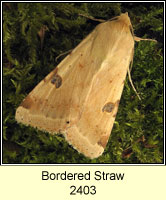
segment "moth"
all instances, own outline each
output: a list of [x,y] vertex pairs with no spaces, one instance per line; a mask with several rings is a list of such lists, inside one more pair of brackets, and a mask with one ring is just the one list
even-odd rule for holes
[[114,123],[123,89],[126,76],[129,66],[133,59],[134,49],[134,41],[146,40],[134,36],[132,25],[128,13],[124,13],[104,23],[100,23],[64,60],[35,87],[22,102],[18,108],[17,108],[15,117],[17,122],[25,124],[53,134],[59,133],[63,134],[66,140],[79,152],[92,159],[101,156],[107,144]]

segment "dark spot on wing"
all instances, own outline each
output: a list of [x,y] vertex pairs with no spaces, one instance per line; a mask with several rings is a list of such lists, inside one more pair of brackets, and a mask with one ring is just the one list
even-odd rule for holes
[[115,118],[117,114],[117,112],[112,116]]
[[117,100],[115,104],[117,105],[115,106],[119,106],[120,100]]
[[62,79],[58,74],[54,74],[52,77],[51,82],[53,84],[57,87],[55,88],[59,88],[62,84]]
[[25,107],[23,108],[30,109],[32,107],[33,103],[34,102],[30,96],[27,96],[23,101],[20,106]]
[[102,146],[104,149],[106,147],[108,140],[108,136],[102,136],[98,142],[98,145]]
[[85,67],[80,63],[79,62],[79,67],[81,68]]
[[110,112],[108,113],[112,112],[115,106],[115,104],[113,103],[110,102],[106,103],[102,109],[103,112]]

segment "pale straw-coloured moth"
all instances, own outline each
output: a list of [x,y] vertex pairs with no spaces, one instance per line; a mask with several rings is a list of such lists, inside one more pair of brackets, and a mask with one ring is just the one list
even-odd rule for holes
[[69,55],[50,73],[35,87],[23,101],[16,111],[16,120],[26,125],[29,125],[48,132],[52,134],[59,133],[63,134],[68,142],[76,149],[83,154],[91,159],[99,157],[102,154],[107,143],[112,129],[117,112],[127,72],[132,61],[134,52],[134,40],[138,41],[143,39],[134,36],[132,25],[127,12],[119,16],[98,25]]

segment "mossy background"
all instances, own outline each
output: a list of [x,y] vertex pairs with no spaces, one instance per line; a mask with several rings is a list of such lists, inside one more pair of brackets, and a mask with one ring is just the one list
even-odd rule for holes
[[[3,163],[109,163],[163,163],[163,3],[142,3],[137,3],[3,3]],[[62,136],[52,136],[47,133],[16,123],[15,118],[15,111],[23,99],[51,70],[53,70],[64,57],[60,57],[57,62],[55,57],[77,46],[95,27],[99,23],[78,15],[81,14],[107,20],[124,12],[128,12],[136,35],[140,37],[157,39],[157,43],[146,41],[142,41],[135,44],[135,50],[134,61],[132,71],[132,79],[135,86],[142,99],[143,100],[139,101],[129,82],[127,77],[116,120],[107,146],[103,155],[97,159],[90,160],[77,152],[66,142]],[[39,37],[38,32],[44,25],[47,27],[44,38]]]

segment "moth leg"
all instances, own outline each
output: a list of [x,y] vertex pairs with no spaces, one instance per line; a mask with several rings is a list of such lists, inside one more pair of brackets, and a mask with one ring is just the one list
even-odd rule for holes
[[134,36],[134,40],[138,42],[142,40],[150,41],[157,42],[156,40],[147,38],[145,39],[138,37]]
[[129,80],[133,89],[138,97],[139,99],[140,101],[141,99],[141,98],[137,92],[135,87],[134,86],[134,85],[131,78],[130,69],[128,67],[128,72]]
[[[130,73],[132,68],[133,63],[134,49],[133,49],[132,53],[131,66],[129,69],[128,67],[128,72],[129,80],[133,89],[138,97],[139,99],[140,101],[141,99],[141,98],[137,92],[135,87],[134,86],[134,85],[131,78],[131,74]],[[138,42],[142,40],[150,41],[157,42],[156,40],[147,38],[148,39],[145,39],[134,36],[134,40]]]
[[71,49],[58,55],[55,60],[56,60],[56,63],[58,59],[62,56],[71,52],[72,52],[73,49]]

